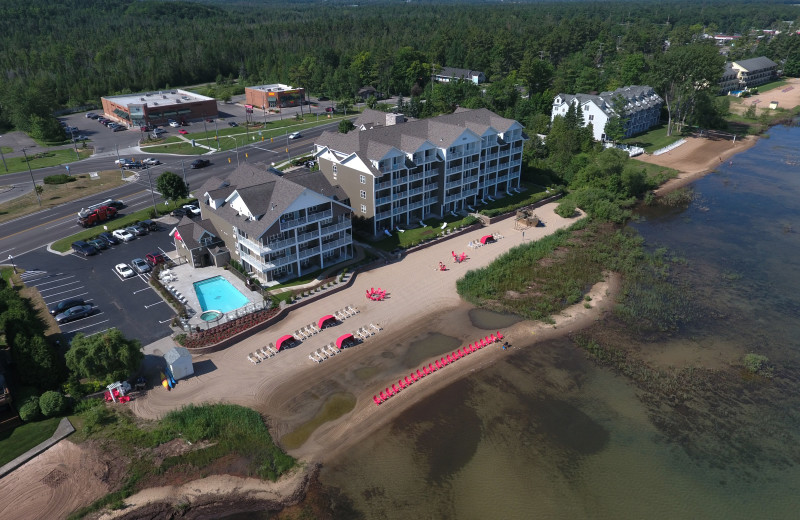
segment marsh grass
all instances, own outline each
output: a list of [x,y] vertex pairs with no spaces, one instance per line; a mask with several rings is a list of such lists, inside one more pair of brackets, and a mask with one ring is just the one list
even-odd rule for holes
[[571,305],[582,301],[592,285],[602,280],[604,271],[621,271],[633,269],[641,255],[641,238],[622,232],[613,225],[582,220],[567,230],[561,230],[540,240],[515,247],[484,268],[470,272],[457,282],[458,294],[470,303],[502,312],[510,312],[528,319],[552,322],[551,316]]

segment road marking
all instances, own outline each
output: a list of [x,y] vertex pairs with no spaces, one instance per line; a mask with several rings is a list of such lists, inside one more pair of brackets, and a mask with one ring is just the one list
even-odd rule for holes
[[166,323],[172,321],[172,319],[166,319],[168,320],[159,321],[160,324]]
[[[87,325],[83,327],[78,328],[67,331],[68,332],[75,332],[92,327],[93,327],[100,324],[109,322],[110,320],[107,319],[93,324]],[[77,320],[78,321],[83,321],[81,320],[86,319],[89,317],[78,320]]]
[[76,281],[64,283],[64,284],[53,287],[42,289],[36,288],[40,290],[38,291],[41,293],[45,291],[48,291],[61,288],[70,285],[81,283],[81,281]]
[[68,217],[64,217],[64,222],[60,222],[56,224],[45,228],[47,230],[48,230],[63,226],[63,225],[68,223],[69,221],[65,219]]
[[165,302],[162,300],[152,304],[143,306],[147,309],[151,307]]
[[150,287],[146,287],[146,288],[134,291],[133,294],[137,294],[139,292],[145,291],[150,289]]
[[[28,284],[29,286],[34,287],[38,287],[52,283],[57,283],[65,279],[70,278],[74,278],[74,275],[67,275],[66,277],[57,279],[58,280],[53,280],[36,284]],[[59,276],[57,275],[51,275],[54,276]]]
[[[83,288],[83,286],[80,286],[82,287],[72,289],[67,291],[63,291],[61,292],[48,295],[48,298],[57,296],[63,294],[69,293],[75,290],[78,290]],[[84,292],[71,297],[76,297],[88,294],[88,292]],[[63,298],[58,298],[59,301],[65,299]]]

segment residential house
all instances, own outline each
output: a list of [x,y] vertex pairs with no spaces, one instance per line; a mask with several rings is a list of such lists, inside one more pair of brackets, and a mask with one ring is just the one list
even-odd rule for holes
[[[594,139],[600,141],[606,140],[605,126],[609,119],[616,116],[622,117],[625,122],[625,138],[644,132],[659,123],[663,100],[650,86],[626,86],[611,92],[603,92],[597,95],[585,94],[558,94],[554,99],[551,115],[551,121],[556,117],[565,115],[571,105],[579,105],[582,111],[585,126],[592,124]],[[618,99],[623,106],[617,106]]]
[[430,217],[440,218],[447,214],[468,210],[492,197],[500,197],[519,188],[523,144],[525,139],[522,125],[516,121],[502,117],[486,109],[459,109],[452,114],[405,122],[401,115],[366,110],[356,122],[357,129],[346,134],[325,132],[315,142],[315,155],[321,170],[332,184],[340,184],[351,200],[355,216],[365,219],[374,235],[397,228],[415,227],[423,220]]
[[210,220],[206,219],[194,221],[187,217],[183,217],[178,223],[171,233],[178,255],[193,267],[197,268],[209,266],[223,267],[229,263],[230,257],[230,251],[226,246],[219,233]]
[[469,81],[473,83],[478,84],[486,82],[486,78],[483,72],[479,71],[449,67],[440,67],[432,76],[433,81],[446,83],[448,82],[460,80]]
[[247,272],[267,285],[278,283],[322,269],[351,258],[353,254],[351,216],[352,211],[347,202],[347,195],[337,186],[333,185],[320,173],[302,169],[285,174],[261,164],[244,163],[226,178],[212,177],[201,186],[199,205],[203,219],[198,224],[209,221],[233,259],[242,264]]

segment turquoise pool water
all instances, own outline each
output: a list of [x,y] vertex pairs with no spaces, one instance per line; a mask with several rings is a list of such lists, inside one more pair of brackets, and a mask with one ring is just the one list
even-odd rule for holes
[[228,312],[240,308],[249,302],[248,298],[241,293],[229,282],[221,276],[211,278],[194,283],[194,289],[199,301],[202,311],[215,310],[223,312]]

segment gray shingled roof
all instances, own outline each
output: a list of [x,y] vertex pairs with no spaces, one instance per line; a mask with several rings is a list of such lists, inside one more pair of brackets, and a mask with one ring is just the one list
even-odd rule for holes
[[191,355],[186,347],[182,347],[176,346],[167,352],[164,356],[166,362],[171,365],[175,363],[179,359],[184,357],[191,360]]
[[663,103],[663,99],[655,93],[651,86],[637,86],[635,85],[619,88],[612,92],[602,92],[598,95],[586,94],[579,93],[574,95],[570,94],[560,93],[559,96],[563,99],[565,103],[571,104],[576,98],[581,105],[591,101],[599,107],[610,117],[616,114],[613,108],[614,100],[618,95],[629,101],[624,108],[627,114],[650,108]]
[[446,77],[468,79],[475,75],[479,75],[483,73],[481,71],[477,71],[466,69],[457,68],[449,67],[442,67],[437,73],[437,75]]
[[176,228],[181,237],[181,239],[189,249],[195,249],[201,246],[199,239],[207,232],[217,237],[221,236],[217,230],[209,219],[194,221],[184,216],[176,226]]
[[762,56],[758,57],[734,62],[736,65],[749,72],[756,70],[765,69],[778,66],[774,61]]
[[508,130],[516,121],[502,117],[485,108],[472,110],[460,109],[451,114],[389,126],[377,127],[364,131],[341,134],[334,132],[325,132],[316,141],[317,145],[326,146],[332,150],[342,153],[356,153],[371,167],[370,160],[380,160],[393,148],[412,153],[427,141],[438,147],[450,146],[467,128],[480,136],[490,127],[502,133]]
[[294,169],[285,173],[284,177],[289,180],[327,197],[331,197],[337,201],[343,201],[349,198],[344,190],[338,185],[332,185],[321,171],[312,171],[307,168],[303,167]]

